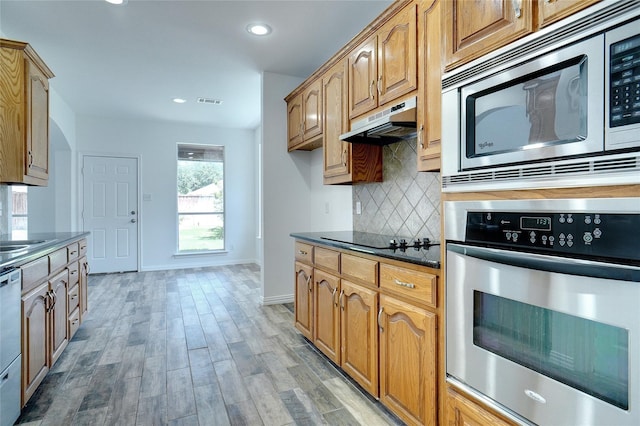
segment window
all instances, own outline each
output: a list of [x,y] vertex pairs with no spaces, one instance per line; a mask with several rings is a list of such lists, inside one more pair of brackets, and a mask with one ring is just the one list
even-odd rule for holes
[[177,176],[178,202],[178,252],[213,251],[225,249],[224,214],[224,146],[217,146],[178,144]]
[[28,238],[28,214],[27,191],[27,186],[15,185],[11,187],[11,224],[10,222],[11,238],[14,239],[23,240]]

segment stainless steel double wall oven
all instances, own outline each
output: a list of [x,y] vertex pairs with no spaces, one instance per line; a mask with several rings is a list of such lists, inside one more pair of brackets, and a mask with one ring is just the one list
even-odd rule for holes
[[611,199],[445,202],[446,276],[446,369],[448,381],[472,394],[519,422],[546,425],[640,425],[640,198]]

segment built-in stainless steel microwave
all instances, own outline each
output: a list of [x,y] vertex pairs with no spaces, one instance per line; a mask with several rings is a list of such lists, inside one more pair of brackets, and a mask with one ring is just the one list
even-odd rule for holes
[[575,17],[572,22],[545,30],[528,38],[519,44],[501,50],[445,77],[443,81],[443,108],[442,165],[443,187],[445,191],[480,189],[510,189],[634,183],[640,183],[640,21],[638,4],[623,2],[608,2],[595,11],[589,9]]

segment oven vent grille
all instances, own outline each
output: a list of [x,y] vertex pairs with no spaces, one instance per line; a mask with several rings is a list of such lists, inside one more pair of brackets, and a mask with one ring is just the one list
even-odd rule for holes
[[602,159],[588,159],[572,162],[533,166],[521,165],[494,171],[475,171],[442,177],[442,188],[449,188],[459,185],[478,183],[503,182],[511,182],[522,188],[533,188],[532,180],[557,181],[561,176],[565,179],[577,177],[590,177],[603,176],[614,173],[629,173],[636,177],[640,174],[640,153],[636,152],[614,158]]

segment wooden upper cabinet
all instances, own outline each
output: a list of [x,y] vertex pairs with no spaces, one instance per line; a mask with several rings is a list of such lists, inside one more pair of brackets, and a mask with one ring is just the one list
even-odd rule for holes
[[417,89],[418,84],[417,73],[417,40],[416,5],[412,3],[403,9],[384,25],[378,34],[378,79],[377,86],[379,95],[378,104],[383,105]]
[[445,62],[447,71],[468,62],[520,38],[534,31],[533,6],[533,0],[449,0],[442,3],[445,10],[444,16]]
[[322,81],[319,79],[314,81],[300,93],[287,101],[288,144],[288,150],[312,150],[322,146]]
[[0,135],[2,142],[0,146],[0,182],[44,186],[48,184],[49,164],[49,79],[53,77],[53,73],[27,43],[0,39],[0,102]]
[[359,46],[352,52],[348,59],[349,71],[348,81],[349,83],[349,118],[354,118],[363,114],[377,107],[378,103],[377,76],[377,53],[376,44],[377,36],[374,35]]
[[418,72],[422,82],[418,98],[417,113],[417,171],[438,171],[440,167],[441,143],[441,121],[442,117],[441,108],[442,87],[441,83],[442,69],[442,29],[441,25],[442,19],[442,0],[419,0],[418,5]]
[[287,103],[287,113],[288,135],[288,149],[290,151],[303,142],[303,106],[302,94],[299,94]]
[[566,17],[599,2],[600,0],[538,0],[538,19],[539,27],[543,27]]
[[348,59],[349,73],[349,118],[353,119],[417,89],[417,43],[416,5],[412,2],[402,9],[380,28],[378,32],[370,37],[353,50]]
[[378,182],[382,180],[382,148],[379,146],[348,143],[340,140],[338,136],[348,131],[349,127],[347,71],[347,58],[333,65],[324,75],[322,80],[323,110],[324,116],[323,123],[324,127],[323,136],[324,143],[323,176],[323,184],[344,184],[364,182]]
[[331,183],[332,177],[335,182],[336,177],[344,176],[349,180],[351,144],[340,140],[339,136],[348,130],[347,93],[347,82],[346,59],[337,63],[323,75],[322,83],[324,120],[324,163],[323,176],[326,183]]

